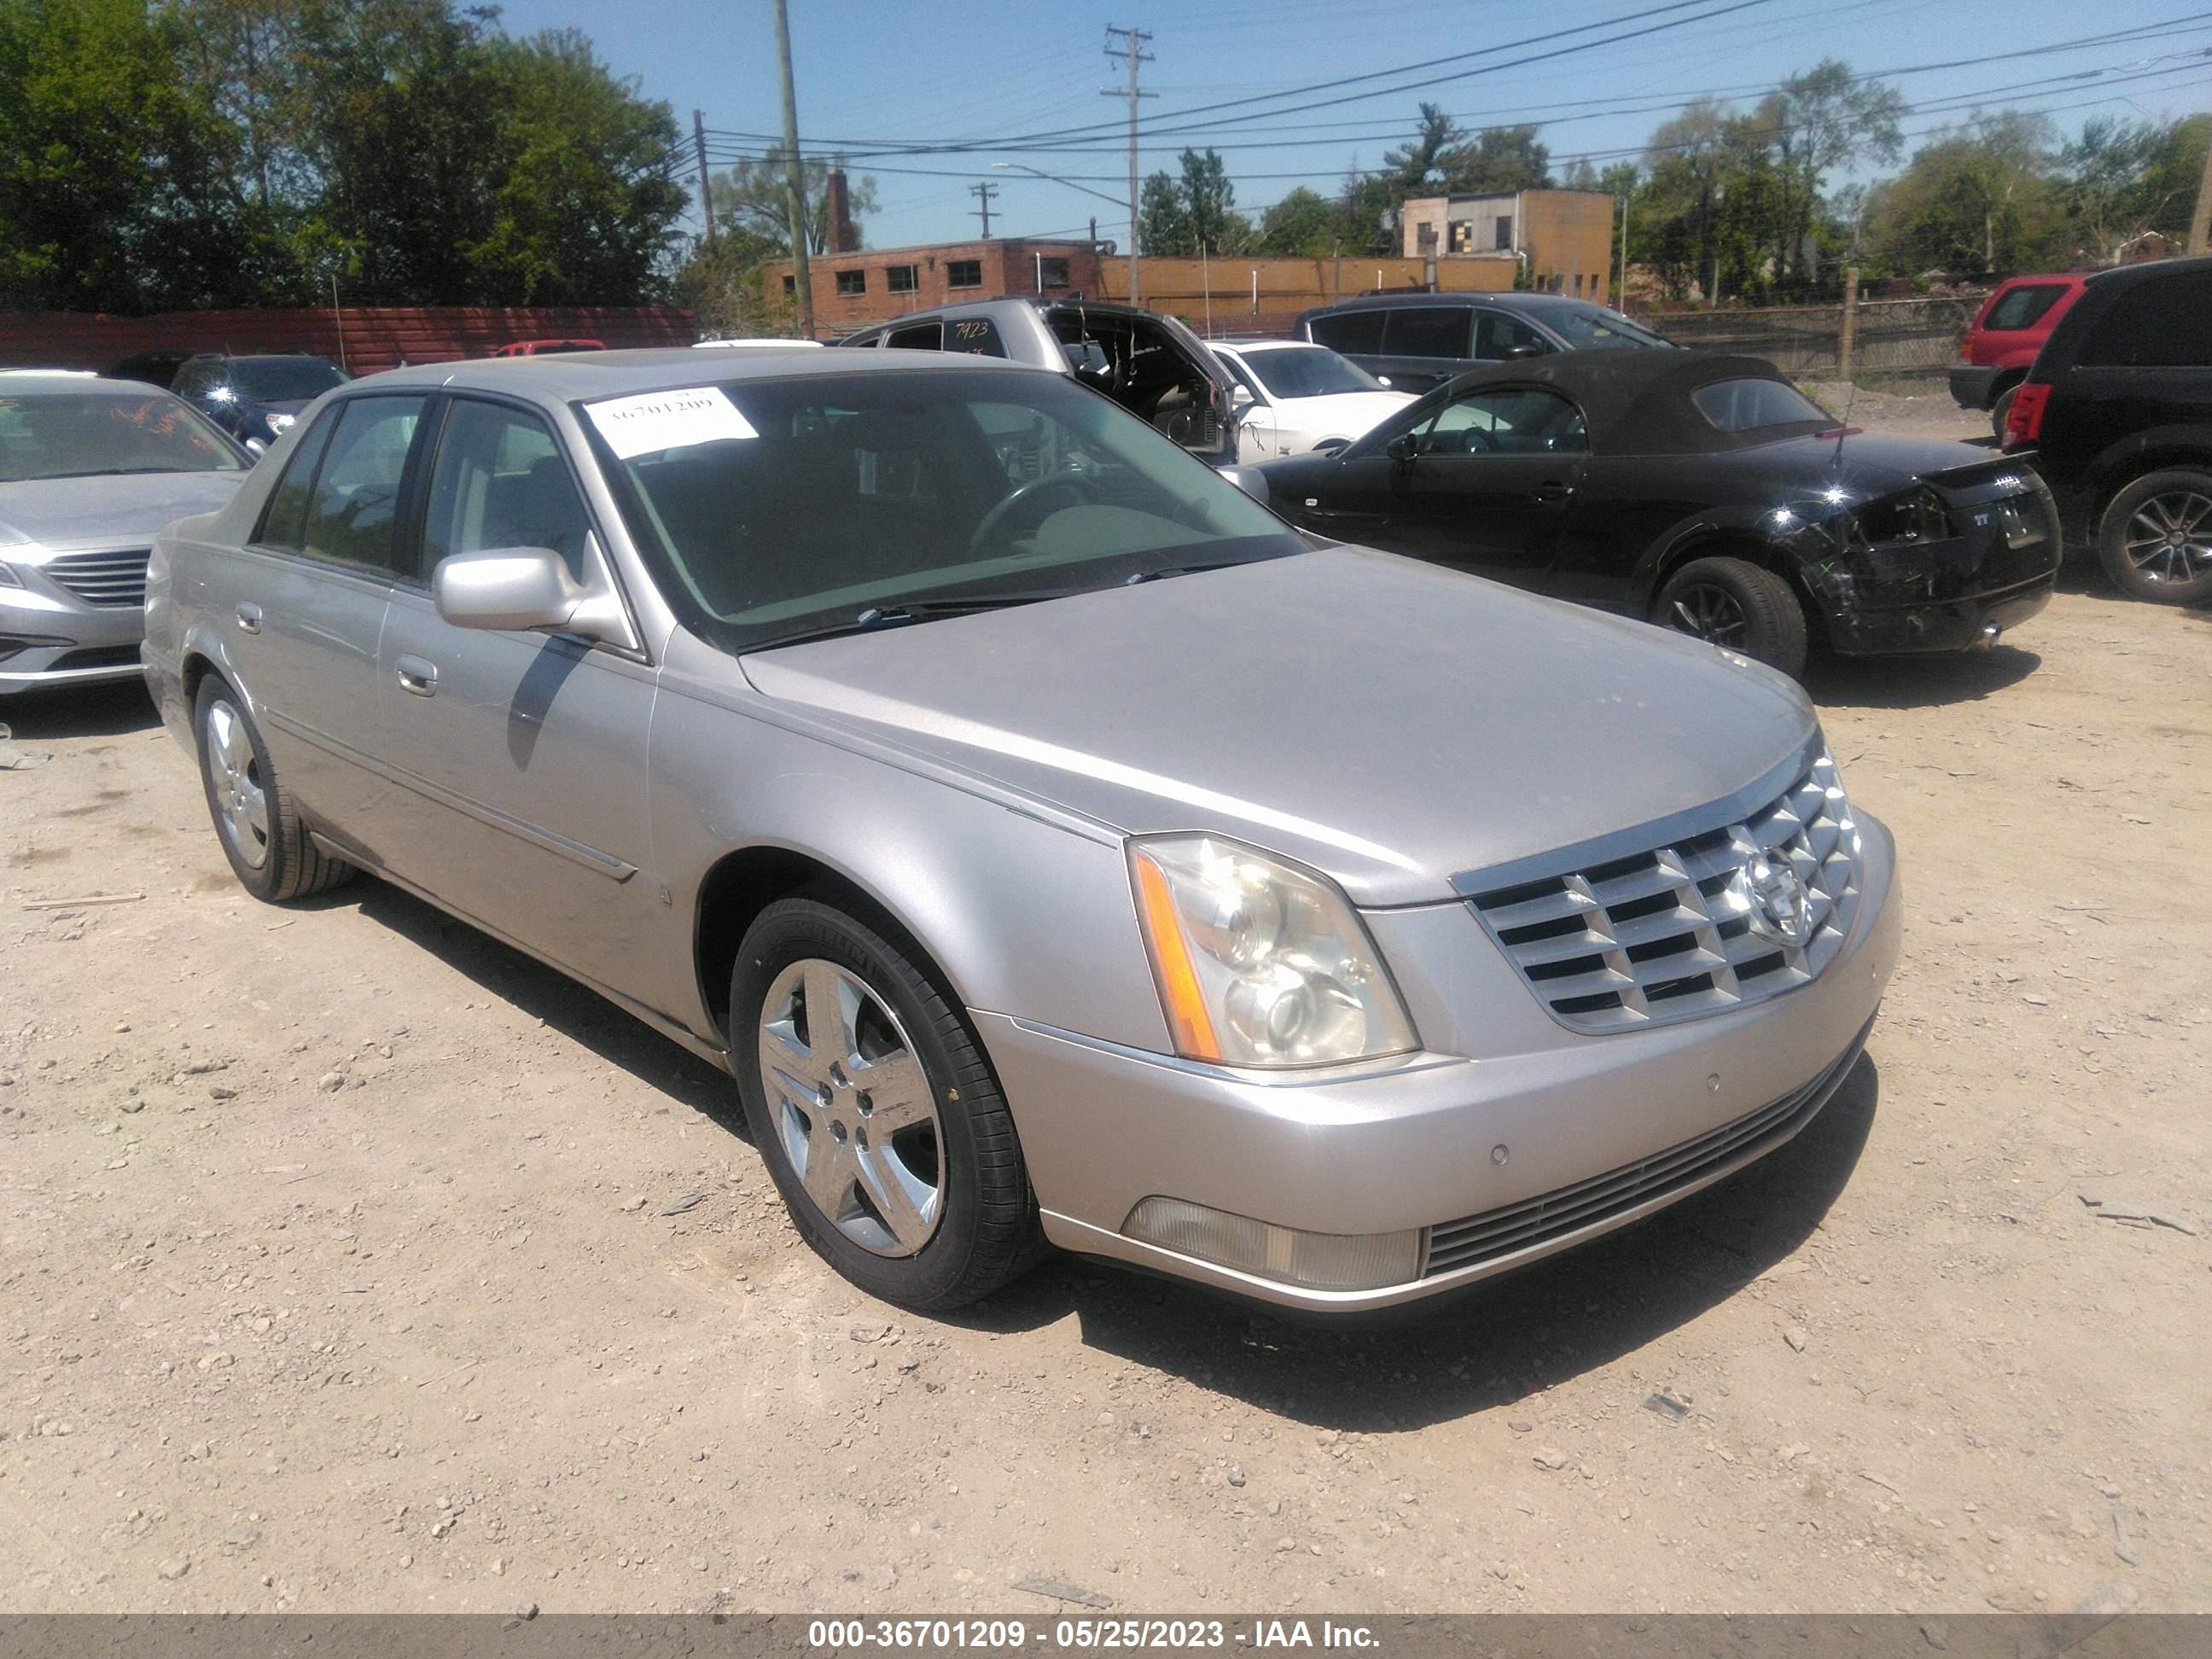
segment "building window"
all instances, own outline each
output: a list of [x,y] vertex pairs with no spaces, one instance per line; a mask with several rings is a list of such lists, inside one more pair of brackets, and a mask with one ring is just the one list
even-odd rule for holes
[[1450,228],[1450,252],[1455,254],[1468,254],[1473,252],[1473,223],[1463,220],[1453,222]]
[[890,266],[886,270],[888,292],[894,294],[912,294],[918,290],[917,268],[911,264]]
[[795,276],[791,274],[786,274],[781,277],[783,291],[786,295],[795,295]]
[[866,293],[866,269],[838,270],[836,274],[836,291],[839,296],[861,296]]
[[1070,263],[1067,258],[1045,257],[1038,262],[1039,289],[1064,289],[1071,285]]
[[981,264],[980,260],[951,260],[946,264],[947,286],[951,289],[970,289],[982,286]]
[[1565,279],[1564,275],[1553,274],[1550,279],[1549,291],[1556,295],[1563,292]]
[[1510,251],[1513,246],[1513,216],[1510,215],[1502,215],[1496,220],[1494,249],[1498,251]]
[[1581,297],[1583,291],[1583,276],[1581,273],[1575,273],[1573,276],[1573,293],[1576,297]]
[[1589,278],[1588,295],[1595,300],[1600,293],[1600,275],[1593,272]]

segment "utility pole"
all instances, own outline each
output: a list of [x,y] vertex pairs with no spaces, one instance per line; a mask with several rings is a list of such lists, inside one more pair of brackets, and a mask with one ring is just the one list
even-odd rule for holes
[[700,199],[707,240],[711,245],[716,235],[702,112],[694,108],[695,148],[698,172]]
[[797,322],[800,337],[812,340],[815,331],[807,237],[805,191],[800,153],[789,40],[787,0],[774,0],[774,13],[781,83],[785,158],[787,164],[787,204],[793,263],[793,283],[797,308]]
[[[1128,195],[1130,216],[1129,302],[1141,302],[1139,167],[1139,100],[1158,94],[1139,90],[1139,64],[1153,60],[1153,55],[1142,48],[1153,37],[1148,33],[1132,27],[1107,27],[1107,58],[1127,62],[1127,84],[1126,89],[1105,89],[1100,95],[1127,98],[1128,106]],[[1115,45],[1115,37],[1120,37],[1124,44]]]
[[991,203],[999,188],[993,182],[984,181],[969,186],[969,192],[977,197],[981,204],[978,210],[971,210],[981,219],[981,234],[983,240],[988,240],[990,237]]
[[1626,277],[1627,244],[1627,222],[1629,198],[1626,191],[1620,198],[1619,274],[1613,300],[1614,309],[1626,311]]
[[2191,223],[2186,251],[2193,255],[2209,252],[2208,244],[2212,242],[2212,146],[2208,146]]

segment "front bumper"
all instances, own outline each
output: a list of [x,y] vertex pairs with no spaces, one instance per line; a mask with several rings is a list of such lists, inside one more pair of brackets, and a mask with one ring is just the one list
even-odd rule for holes
[[[1900,931],[1891,836],[1863,814],[1862,896],[1850,938],[1820,977],[1782,995],[1729,1012],[1637,1031],[1580,1036],[1552,1022],[1463,903],[1372,913],[1367,917],[1427,1042],[1483,1051],[1480,1057],[1430,1051],[1368,1068],[1266,1081],[986,1013],[975,1016],[1014,1114],[1049,1237],[1058,1245],[1312,1312],[1362,1312],[1447,1293],[1621,1226],[1716,1182],[1784,1143],[1807,1123],[1850,1069],[1897,959]],[[1223,1267],[1127,1237],[1123,1231],[1139,1202],[1155,1194],[1307,1232],[1361,1236],[1423,1229],[1422,1269],[1405,1282],[1360,1291],[1317,1291]]]
[[1976,365],[1954,366],[1948,372],[1949,388],[1955,403],[1962,408],[1978,410],[1989,410],[1994,404],[1991,390],[2001,374],[2008,372],[1998,368]]
[[143,633],[143,610],[137,605],[98,606],[76,602],[34,587],[0,587],[0,696],[43,687],[136,680],[141,674],[137,647]]

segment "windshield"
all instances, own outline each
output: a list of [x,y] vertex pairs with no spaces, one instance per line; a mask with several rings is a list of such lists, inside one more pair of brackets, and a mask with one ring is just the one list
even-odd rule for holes
[[1043,599],[1169,573],[1302,552],[1305,545],[1273,515],[1146,423],[1060,375],[950,369],[854,374],[774,381],[750,380],[580,405],[611,476],[628,485],[625,514],[661,585],[704,635],[732,652],[915,617],[933,605]]
[[243,396],[264,402],[308,401],[346,380],[347,377],[331,364],[319,359],[302,357],[235,361],[231,366],[229,381],[234,391]]
[[1795,387],[1779,380],[1745,378],[1716,381],[1697,388],[1691,395],[1692,403],[1705,419],[1718,430],[1734,434],[1808,423],[1824,427],[1833,424],[1826,412]]
[[1571,304],[1548,307],[1539,314],[1544,325],[1561,337],[1571,349],[1672,347],[1672,342],[1607,307],[1594,305]]
[[1285,399],[1383,390],[1376,378],[1328,348],[1315,346],[1254,351],[1243,356],[1243,362],[1273,397]]
[[0,396],[0,482],[124,474],[241,471],[246,465],[234,447],[179,399],[142,388],[131,392],[102,392]]

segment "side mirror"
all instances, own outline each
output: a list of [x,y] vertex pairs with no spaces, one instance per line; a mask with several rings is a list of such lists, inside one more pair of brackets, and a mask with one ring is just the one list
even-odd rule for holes
[[1230,400],[1231,410],[1243,409],[1254,404],[1255,399],[1250,391],[1240,383],[1232,386]]
[[481,550],[450,556],[437,565],[432,580],[434,605],[441,618],[458,627],[493,630],[533,629],[559,630],[571,624],[587,594],[573,579],[558,553],[544,548],[518,547]]
[[1419,453],[1417,437],[1412,432],[1399,434],[1388,441],[1384,452],[1396,463],[1402,466],[1411,467]]
[[1265,475],[1256,467],[1242,465],[1231,465],[1218,469],[1221,476],[1263,506],[1270,502],[1270,491]]

